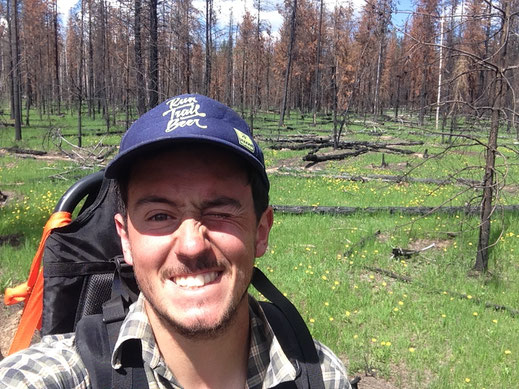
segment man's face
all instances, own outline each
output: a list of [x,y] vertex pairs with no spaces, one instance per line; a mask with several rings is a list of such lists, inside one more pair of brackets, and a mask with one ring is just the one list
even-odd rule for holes
[[138,164],[132,171],[128,187],[127,221],[120,214],[116,215],[116,225],[121,239],[125,261],[133,266],[139,286],[147,300],[146,309],[180,334],[192,336],[212,333],[228,324],[238,310],[247,310],[246,292],[251,278],[254,258],[263,255],[267,246],[268,236],[272,223],[272,210],[268,208],[257,223],[251,191],[242,162],[221,151],[205,147],[170,153],[164,153]]

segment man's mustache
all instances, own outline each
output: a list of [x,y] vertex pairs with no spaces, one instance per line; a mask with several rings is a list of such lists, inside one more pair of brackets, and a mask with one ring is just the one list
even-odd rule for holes
[[198,258],[188,260],[177,265],[171,266],[163,269],[160,273],[162,279],[170,279],[173,277],[180,275],[186,275],[198,273],[202,271],[225,267],[226,266],[220,263],[215,259],[207,257],[208,256],[203,256]]

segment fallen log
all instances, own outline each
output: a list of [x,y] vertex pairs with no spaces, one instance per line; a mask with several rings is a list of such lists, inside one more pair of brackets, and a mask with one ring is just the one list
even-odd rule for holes
[[23,234],[19,233],[13,233],[15,234],[0,235],[0,246],[3,245],[7,245],[13,247],[18,247],[22,244]]
[[407,154],[413,154],[416,152],[412,150],[407,150],[403,149],[395,148],[387,146],[380,148],[381,149],[389,151],[396,153]]
[[[384,212],[392,214],[415,215],[421,215],[423,216],[436,213],[454,214],[463,213],[468,215],[479,214],[479,206],[463,206],[429,207],[421,206],[423,207],[354,207],[332,206],[300,206],[272,205],[275,212],[287,214],[319,214],[342,215],[349,215],[360,212],[369,213],[380,213]],[[496,206],[496,211],[511,212],[519,212],[519,205],[509,205],[505,206]]]
[[434,247],[435,245],[434,243],[424,248],[418,250],[412,249],[402,248],[396,247],[392,249],[392,254],[394,258],[399,257],[410,258],[415,255],[417,255],[424,251]]
[[12,146],[14,147],[2,148],[2,149],[10,153],[21,154],[35,155],[38,156],[46,155],[48,153],[45,151],[38,150],[24,149],[20,148],[17,146]]
[[347,158],[356,156],[361,155],[371,150],[367,148],[359,150],[354,152],[335,154],[324,155],[320,156],[312,152],[303,157],[303,161],[308,161],[316,163],[331,160],[341,160]]
[[328,143],[332,140],[328,137],[323,138],[323,137],[303,135],[296,135],[288,138],[260,138],[266,142],[272,142],[276,144],[284,144],[299,143],[303,143],[312,142],[321,144],[324,143]]
[[301,143],[299,144],[288,144],[290,145],[284,144],[277,144],[269,146],[270,149],[275,150],[281,150],[285,149],[294,150],[302,150],[311,149],[317,151],[321,148],[327,146],[323,146],[323,144],[315,143]]
[[396,148],[388,146],[389,145],[371,144],[366,146],[361,144],[355,144],[350,147],[357,150],[355,152],[343,153],[336,154],[336,153],[320,155],[316,155],[315,150],[306,155],[303,159],[305,161],[310,161],[315,163],[327,161],[332,160],[340,160],[348,158],[353,156],[357,156],[369,152],[386,152],[404,154],[408,155],[416,153],[415,151]]
[[[311,149],[316,149],[328,147],[336,147],[333,141],[329,139],[317,138],[300,138],[298,139],[288,139],[278,140],[268,148],[276,150],[287,149],[294,150]],[[394,149],[390,146],[419,146],[424,144],[420,141],[400,141],[383,143],[364,141],[347,141],[345,142],[338,142],[336,149],[357,149],[360,147],[365,147],[372,148],[377,150],[382,149],[408,154],[413,154],[414,151],[398,149]]]
[[0,204],[4,203],[6,202],[8,197],[7,194],[5,194],[0,191]]
[[338,145],[338,148],[351,148],[357,146],[361,146],[377,148],[385,148],[391,146],[417,146],[425,144],[421,141],[399,141],[382,143],[378,142],[362,141],[348,141],[344,142],[340,142]]

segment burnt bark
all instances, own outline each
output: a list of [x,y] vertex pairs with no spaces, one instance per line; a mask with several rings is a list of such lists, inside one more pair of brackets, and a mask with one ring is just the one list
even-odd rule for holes
[[12,74],[12,79],[13,87],[12,85],[13,101],[13,114],[15,122],[15,140],[18,141],[22,139],[22,132],[21,127],[22,123],[21,102],[21,78],[20,65],[21,63],[20,58],[19,37],[18,14],[18,0],[12,0],[11,17],[12,17],[11,28],[12,44],[11,48],[12,52],[12,61],[13,65]]
[[142,9],[141,0],[135,0],[134,21],[134,36],[135,42],[134,46],[135,56],[135,61],[136,67],[135,71],[137,95],[137,109],[139,116],[146,112],[146,103],[144,83],[144,74],[142,53],[141,34],[141,15]]
[[78,120],[77,124],[78,134],[78,147],[82,147],[82,114],[83,92],[83,79],[84,57],[84,37],[83,39],[84,31],[84,0],[81,0],[81,9],[80,32],[79,59],[78,74]]
[[149,0],[149,7],[150,44],[149,51],[149,85],[148,87],[149,91],[148,108],[151,109],[157,105],[158,105],[158,99],[159,74],[158,51],[158,24],[157,7],[158,3],[157,0]]
[[312,113],[313,119],[313,125],[316,126],[316,117],[318,109],[319,102],[320,86],[320,73],[321,51],[322,30],[322,26],[324,7],[324,1],[320,0],[320,8],[318,30],[318,36],[316,57],[315,72],[314,77],[313,100],[313,109]]
[[61,112],[61,89],[59,71],[60,62],[59,61],[59,54],[58,37],[59,33],[58,28],[58,19],[57,0],[54,0],[53,7],[53,19],[54,41],[54,69],[55,95],[57,106],[57,113],[60,114]]
[[499,50],[496,55],[496,62],[493,95],[493,104],[491,118],[491,124],[486,153],[485,168],[483,179],[483,191],[480,215],[480,223],[478,243],[476,259],[473,270],[480,272],[486,272],[488,268],[489,251],[491,230],[491,218],[494,210],[493,201],[493,197],[496,192],[495,169],[495,162],[498,144],[497,143],[500,121],[500,116],[503,105],[504,95],[506,90],[505,86],[504,75],[506,68],[506,60],[508,41],[508,35],[510,30],[511,8],[511,0],[505,0],[501,12],[502,23],[500,35]]
[[285,78],[283,92],[282,104],[281,104],[279,124],[280,127],[284,125],[284,120],[286,112],[290,75],[292,65],[293,57],[293,49],[295,38],[296,23],[297,11],[297,0],[293,0],[290,33],[290,38],[287,56],[287,65],[285,74]]

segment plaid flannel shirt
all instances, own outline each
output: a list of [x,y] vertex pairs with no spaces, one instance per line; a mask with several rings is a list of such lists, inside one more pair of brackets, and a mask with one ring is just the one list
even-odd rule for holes
[[[75,389],[91,388],[88,373],[75,347],[74,333],[61,335],[51,335],[43,337],[41,342],[4,359],[0,364],[0,388],[19,389],[56,389],[60,388]],[[296,374],[296,370],[285,355],[266,320],[263,311],[257,302],[251,296],[249,300],[251,336],[246,389],[262,389],[271,388],[282,382],[293,380]],[[144,308],[144,299],[142,294],[137,302],[130,307],[130,311],[122,325],[112,358],[112,368],[120,367],[122,344],[131,339],[140,339],[142,344],[142,355],[150,389],[181,389],[170,369],[166,366],[157,346]],[[327,347],[316,341],[315,342],[320,361],[326,389],[350,388],[344,365]]]

